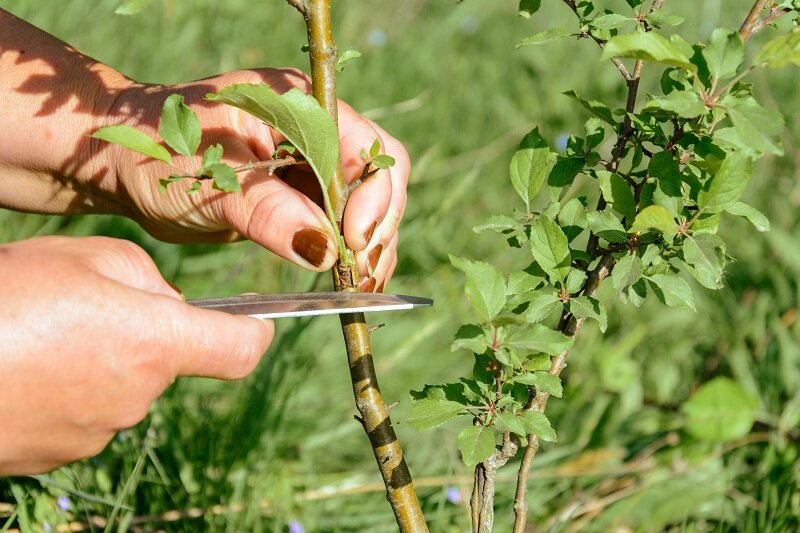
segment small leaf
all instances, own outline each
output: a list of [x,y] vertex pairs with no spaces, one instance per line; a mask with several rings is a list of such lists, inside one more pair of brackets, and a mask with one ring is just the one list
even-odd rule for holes
[[193,182],[186,191],[187,194],[194,194],[200,191],[200,190],[202,186],[202,182],[200,180],[196,180],[198,181]]
[[676,116],[684,118],[693,118],[705,115],[708,109],[697,93],[689,90],[678,90],[670,92],[667,96],[654,97],[646,103],[645,109],[662,110],[674,113]]
[[640,59],[657,62],[689,70],[697,70],[687,55],[672,43],[656,33],[637,31],[638,32],[613,37],[607,42],[603,52],[602,59],[609,59],[615,57]]
[[570,311],[576,318],[583,319],[591,318],[597,321],[601,332],[605,332],[607,328],[607,314],[605,310],[596,299],[588,297],[584,295],[570,300]]
[[[294,155],[297,151],[297,149],[290,141],[286,140],[282,140],[275,148],[275,150],[273,154],[273,158],[277,158],[283,155],[283,153],[290,155]],[[362,149],[363,159],[367,159],[365,152]]]
[[720,104],[726,108],[729,114],[735,130],[739,138],[748,146],[762,153],[769,153],[777,155],[784,155],[780,136],[784,129],[784,120],[782,114],[777,109],[765,109],[752,96],[740,97],[731,97],[722,98]]
[[496,437],[496,433],[493,429],[482,426],[470,426],[461,431],[457,438],[457,447],[461,453],[462,459],[467,466],[472,467],[491,457],[495,450]]
[[337,59],[336,70],[340,72],[346,67],[348,63],[357,58],[361,57],[362,55],[359,51],[352,49],[348,49],[341,53]]
[[534,387],[539,391],[550,394],[555,397],[562,397],[563,391],[561,382],[558,377],[543,371],[531,372],[518,374],[513,377],[511,382]]
[[712,213],[725,211],[736,203],[747,187],[752,173],[753,165],[753,159],[742,151],[738,151],[729,154],[722,163],[718,172],[707,180],[703,187],[699,192],[697,202],[698,206],[707,212]]
[[599,236],[609,242],[620,243],[627,241],[627,235],[625,229],[619,219],[609,210],[605,210],[586,213],[590,229]]
[[201,174],[206,172],[210,168],[221,163],[221,159],[223,155],[223,146],[220,144],[215,144],[208,147],[203,154],[201,166]]
[[177,153],[188,156],[193,156],[198,149],[201,139],[201,126],[196,114],[184,102],[184,97],[179,94],[172,94],[164,102],[158,130],[159,136]]
[[564,286],[568,294],[574,294],[578,292],[583,286],[587,278],[587,274],[583,270],[579,269],[573,268],[570,272],[565,281]]
[[490,321],[503,309],[506,300],[505,293],[506,288],[502,274],[490,264],[478,261],[472,261],[450,255],[451,264],[466,273],[466,282],[465,291],[481,321]]
[[529,18],[539,9],[541,4],[541,0],[520,0],[518,10],[519,15],[524,18]]
[[726,255],[724,245],[721,239],[715,235],[709,234],[699,234],[688,238],[684,241],[683,248],[684,261],[686,262],[693,277],[704,286],[711,289],[718,289],[722,287],[722,273],[724,268]]
[[241,192],[241,187],[234,169],[225,164],[215,164],[204,170],[204,175],[213,178],[213,188],[225,192]]
[[573,90],[562,93],[577,101],[586,109],[607,123],[615,127],[617,126],[616,122],[610,109],[606,105],[601,102],[593,100],[591,102],[584,99]]
[[575,339],[540,324],[534,324],[534,325],[515,331],[504,343],[513,348],[552,355],[557,355],[570,347]]
[[130,15],[138,13],[154,1],[152,0],[126,0],[115,10],[115,14],[122,15]]
[[512,185],[517,193],[528,207],[531,201],[539,191],[544,182],[546,176],[550,151],[547,144],[537,128],[527,134],[522,140],[518,149],[513,155],[509,169]]
[[494,425],[495,429],[500,432],[509,432],[521,436],[525,436],[527,433],[525,426],[520,418],[510,412],[501,412],[496,415]]
[[710,441],[730,441],[741,438],[748,434],[756,418],[758,410],[758,400],[740,385],[728,377],[717,377],[706,383],[695,392],[681,407],[687,418],[687,430],[698,439]]
[[559,307],[560,301],[557,295],[553,292],[539,291],[535,291],[529,296],[525,296],[528,302],[528,306],[524,314],[526,320],[531,323],[539,322],[543,320],[552,313],[555,309]]
[[531,227],[531,248],[534,257],[542,269],[551,277],[563,283],[569,273],[571,261],[570,251],[567,238],[559,226],[549,217],[541,216]]
[[591,27],[602,29],[614,29],[634,20],[635,19],[614,13],[609,13],[600,16],[588,22]]
[[800,29],[794,28],[791,32],[779,35],[768,42],[754,60],[755,64],[763,64],[770,68],[780,68],[791,65],[800,66]]
[[719,80],[730,78],[736,75],[738,68],[744,60],[744,44],[738,33],[724,28],[717,28],[711,34],[708,45],[702,52],[703,57],[705,58],[709,73],[714,79]]
[[647,15],[646,21],[655,28],[661,28],[665,26],[676,26],[681,24],[685,21],[684,17],[666,12],[662,9],[654,11]]
[[471,324],[461,326],[455,335],[455,339],[451,345],[451,351],[455,351],[459,349],[466,349],[478,354],[484,353],[489,348],[486,332],[479,326]]
[[568,31],[562,28],[552,28],[525,38],[516,45],[517,48],[529,45],[537,45],[553,41],[567,37],[571,35]]
[[537,436],[540,440],[548,442],[556,442],[557,438],[556,433],[546,416],[542,413],[533,411],[525,411],[520,417],[525,427],[526,433]]
[[614,289],[618,292],[625,292],[641,278],[644,268],[641,258],[634,254],[629,254],[622,257],[613,268],[611,277]]
[[692,289],[688,283],[682,278],[676,274],[655,274],[646,278],[658,288],[657,294],[662,301],[667,305],[671,307],[687,307],[696,311]]
[[376,157],[379,155],[381,147],[380,139],[376,138],[371,146],[369,150],[369,156],[372,158]]
[[144,133],[134,128],[122,125],[101,128],[93,133],[91,137],[103,140],[126,148],[150,157],[170,164],[172,160],[170,153],[166,149]]
[[637,215],[631,228],[631,232],[639,232],[643,233],[651,229],[655,229],[669,237],[675,234],[679,228],[669,211],[663,207],[658,205],[652,205],[645,208]]
[[427,430],[441,425],[457,416],[464,409],[464,405],[457,402],[443,399],[423,399],[413,403],[405,419],[406,423],[419,430]]
[[759,232],[765,232],[770,230],[770,222],[764,214],[755,208],[747,204],[740,202],[736,202],[726,210],[731,214],[744,217],[752,223]]
[[659,189],[665,194],[671,197],[682,197],[681,185],[682,181],[680,168],[678,162],[670,152],[665,150],[657,153],[652,156],[648,165],[648,174],[652,177],[657,179]]
[[522,226],[518,221],[510,217],[503,215],[492,215],[483,223],[473,227],[473,232],[478,233],[485,231],[494,231],[502,233],[517,230],[521,230]]
[[625,179],[618,175],[607,171],[598,171],[596,172],[601,190],[605,199],[613,209],[628,219],[633,219],[635,215],[635,204],[633,192]]
[[386,154],[382,154],[374,157],[371,162],[374,166],[380,169],[386,169],[392,167],[396,162],[394,158]]
[[579,157],[563,157],[559,156],[547,179],[547,183],[552,187],[563,187],[571,184],[586,164],[586,160]]

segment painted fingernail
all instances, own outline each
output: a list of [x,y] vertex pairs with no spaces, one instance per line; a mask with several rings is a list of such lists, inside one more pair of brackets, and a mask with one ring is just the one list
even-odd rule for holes
[[328,247],[328,239],[324,232],[316,228],[310,227],[299,230],[294,234],[292,242],[292,249],[302,258],[315,267],[319,267],[324,262]]
[[359,292],[372,292],[375,288],[376,284],[376,280],[373,276],[359,283]]
[[364,233],[363,236],[366,244],[367,243],[368,244],[372,237],[376,229],[378,222],[374,221]]
[[165,282],[177,293],[177,295],[180,300],[184,301],[186,300],[185,296],[180,288],[176,285],[168,281]]
[[378,244],[369,252],[368,257],[368,261],[371,271],[374,271],[380,258],[383,248],[383,244]]
[[381,293],[384,291],[385,281],[382,281],[378,286],[374,292]]

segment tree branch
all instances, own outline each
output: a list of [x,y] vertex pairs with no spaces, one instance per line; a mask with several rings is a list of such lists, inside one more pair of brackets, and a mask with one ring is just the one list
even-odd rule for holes
[[287,3],[299,11],[304,17],[307,16],[308,8],[306,0],[287,0]]
[[[381,395],[372,357],[369,334],[363,313],[340,314],[356,406],[360,414],[360,421],[370,441],[396,521],[402,533],[421,532],[428,531],[399,442],[392,426],[388,409]],[[308,35],[313,95],[333,118],[334,123],[338,123],[335,70],[337,54],[332,35],[330,16],[330,0],[307,0],[304,14]],[[352,250],[340,250],[340,259],[333,271],[334,284],[337,291],[353,291],[358,278],[354,262],[343,262],[342,257],[352,257]],[[337,222],[340,226],[349,191],[344,179],[340,160],[336,173],[331,182],[329,193]]]
[[[631,76],[627,68],[622,61],[617,58],[611,58],[611,61],[625,79],[628,80]],[[574,0],[562,0],[574,13],[580,20],[580,14],[578,13],[577,6]],[[606,41],[605,41],[590,34],[590,36],[601,49],[605,47]]]
[[761,14],[764,10],[771,0],[757,0],[752,7],[744,21],[740,27],[739,32],[742,41],[747,41],[750,36],[757,30]]

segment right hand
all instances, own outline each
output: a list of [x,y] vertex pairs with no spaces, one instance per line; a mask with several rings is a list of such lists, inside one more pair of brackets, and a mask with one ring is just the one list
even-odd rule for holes
[[236,380],[250,374],[273,338],[273,322],[199,309],[185,304],[181,296],[162,278],[153,262],[141,248],[127,241],[100,237],[78,238],[46,237],[0,246],[0,278],[4,281],[0,307],[0,375],[5,377],[0,392],[0,476],[39,473],[100,452],[118,430],[135,425],[145,417],[151,403],[179,376],[187,375]]

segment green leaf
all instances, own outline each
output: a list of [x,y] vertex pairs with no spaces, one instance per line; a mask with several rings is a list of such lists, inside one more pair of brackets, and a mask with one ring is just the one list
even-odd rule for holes
[[592,27],[600,29],[614,29],[634,20],[635,19],[614,13],[610,13],[599,16],[587,23]]
[[483,223],[473,227],[473,232],[478,233],[485,231],[505,232],[519,230],[522,228],[520,222],[510,217],[503,215],[492,215]]
[[546,354],[537,354],[532,356],[524,363],[523,368],[528,371],[532,372],[539,371],[549,371],[552,365],[550,356]]
[[489,340],[485,331],[479,326],[471,324],[461,326],[455,335],[455,339],[451,345],[451,351],[455,351],[463,348],[479,354],[484,353],[489,347]]
[[546,142],[539,132],[537,127],[524,137],[512,158],[509,169],[512,185],[527,207],[539,191],[544,182],[546,176],[550,151]]
[[518,374],[513,377],[511,381],[514,383],[535,387],[539,391],[550,394],[555,397],[561,397],[563,393],[562,385],[559,378],[544,371],[537,371]]
[[791,32],[779,35],[768,42],[756,57],[753,63],[762,64],[770,68],[780,68],[791,65],[800,66],[800,29],[794,28]]
[[464,405],[457,402],[443,399],[423,399],[413,403],[405,419],[406,423],[419,430],[427,430],[441,425],[457,416],[464,409]]
[[747,204],[741,202],[737,202],[727,209],[727,212],[735,215],[744,217],[752,223],[759,232],[765,232],[770,230],[770,222],[764,214],[755,208]]
[[708,109],[697,93],[689,90],[671,91],[667,96],[654,97],[648,101],[644,108],[650,110],[657,110],[659,109],[673,113],[679,117],[686,118],[694,118],[706,114]]
[[607,328],[607,312],[600,304],[598,300],[584,295],[570,300],[570,311],[576,318],[583,319],[591,318],[597,321],[601,332],[605,332]]
[[657,287],[656,295],[667,305],[671,307],[687,307],[696,311],[692,289],[688,283],[682,278],[676,274],[654,274],[647,278],[651,283]]
[[[289,141],[284,139],[275,147],[275,151],[273,153],[273,158],[281,157],[283,153],[290,155],[294,155],[297,151],[296,147]],[[364,159],[367,159],[365,155]]]
[[509,432],[524,437],[527,433],[525,426],[519,417],[510,412],[501,412],[496,415],[494,425],[495,429],[500,432]]
[[489,428],[482,426],[469,426],[460,432],[457,438],[457,447],[461,453],[462,459],[467,466],[472,467],[491,457],[495,450],[496,436],[496,432],[493,428]]
[[572,35],[568,31],[562,28],[552,28],[525,38],[516,45],[517,48],[529,45],[537,45],[557,40]]
[[524,18],[529,18],[539,9],[541,4],[541,0],[520,0],[518,10],[519,15]]
[[703,49],[702,54],[706,62],[710,74],[714,79],[719,80],[730,78],[736,75],[738,69],[744,59],[744,45],[738,33],[724,28],[717,28],[711,34],[708,45]]
[[614,289],[618,292],[625,292],[641,278],[644,268],[641,258],[634,254],[629,254],[622,257],[613,268],[611,276]]
[[540,324],[533,325],[516,331],[507,338],[505,344],[513,348],[552,355],[557,355],[571,347],[574,339],[559,332]]
[[526,432],[529,434],[538,436],[540,440],[548,442],[556,442],[557,438],[555,430],[552,427],[548,418],[543,413],[532,411],[525,411],[520,417],[525,427]]
[[122,15],[130,15],[135,14],[141,11],[153,2],[153,0],[126,0],[115,10],[115,14]]
[[541,291],[534,291],[531,296],[525,296],[528,301],[528,306],[524,314],[526,320],[531,323],[539,322],[543,320],[553,312],[559,306],[560,302],[557,294],[553,292],[547,292],[543,290]]
[[609,210],[590,212],[587,215],[590,229],[599,236],[609,242],[620,243],[627,241],[627,235],[625,229],[619,219]]
[[536,289],[545,282],[544,274],[540,275],[534,275],[524,271],[514,272],[509,275],[507,287],[507,295],[519,295]]
[[573,198],[562,206],[558,214],[558,222],[568,239],[571,240],[581,233],[587,227],[588,223],[585,207],[579,198]]
[[205,173],[210,167],[220,164],[224,149],[221,144],[215,144],[208,147],[203,154],[201,166],[201,174]]
[[712,234],[699,234],[688,238],[684,241],[683,248],[684,261],[686,262],[693,277],[704,286],[711,289],[718,289],[722,287],[722,273],[724,269],[726,257],[724,244],[720,238]]
[[637,215],[631,228],[631,232],[638,232],[643,233],[651,229],[655,229],[669,237],[675,234],[678,230],[678,226],[673,217],[668,210],[661,206],[657,205],[652,205],[645,208]]
[[578,157],[559,157],[548,176],[547,183],[553,187],[563,187],[571,184],[583,168],[586,162],[585,159]]
[[150,157],[167,163],[171,163],[172,159],[168,150],[159,144],[149,136],[134,128],[122,125],[101,128],[93,133],[91,137],[115,144]]
[[502,274],[492,265],[478,261],[472,261],[450,255],[450,262],[457,268],[466,273],[465,291],[481,321],[490,321],[503,309],[506,299],[505,295],[506,287]]
[[687,418],[687,430],[698,439],[710,441],[730,441],[741,438],[749,433],[758,413],[758,399],[737,383],[729,378],[725,377],[717,377],[706,383],[695,392],[682,406],[682,410]]
[[194,182],[186,189],[186,193],[191,195],[196,193],[199,192],[202,186],[202,181],[198,180]]
[[371,161],[372,165],[380,169],[386,169],[391,167],[395,165],[395,158],[389,155],[385,154],[381,154],[374,157]]
[[359,51],[352,49],[347,49],[339,55],[336,66],[336,70],[340,72],[346,67],[348,63],[357,58],[361,57],[362,55]]
[[753,165],[753,160],[750,155],[740,151],[728,154],[717,173],[708,179],[698,194],[697,205],[707,212],[712,213],[725,211],[736,203],[747,187],[752,173]]
[[185,104],[183,95],[177,94],[172,94],[164,101],[158,132],[159,136],[177,153],[188,156],[192,156],[197,152],[201,139],[201,126],[196,114]]
[[602,59],[609,59],[615,57],[641,59],[665,64],[689,70],[696,70],[696,66],[692,64],[688,56],[683,53],[679,48],[656,33],[637,31],[638,32],[613,37],[607,42],[603,52]]
[[203,174],[212,178],[213,180],[213,188],[225,192],[241,192],[241,187],[234,169],[225,164],[215,164],[204,170]]
[[593,100],[591,102],[584,99],[573,90],[562,93],[578,102],[582,105],[582,106],[593,114],[607,123],[615,127],[617,126],[616,122],[613,117],[612,111],[607,106],[601,102]]
[[663,151],[657,153],[652,156],[648,165],[648,174],[652,177],[657,179],[658,187],[663,193],[671,197],[682,197],[681,182],[681,173],[678,161],[674,157],[669,151]]
[[545,216],[541,216],[531,227],[531,234],[530,238],[532,253],[534,258],[542,269],[551,277],[563,283],[570,271],[571,257],[567,237],[558,225],[551,219]]
[[725,107],[729,114],[735,130],[739,138],[751,148],[763,153],[769,153],[777,155],[784,155],[780,137],[784,129],[785,124],[781,113],[775,109],[767,109],[763,107],[751,96],[741,97],[734,97],[730,96],[722,99],[720,104]]
[[564,286],[568,294],[574,294],[578,292],[583,286],[587,278],[587,274],[581,269],[572,268],[564,284]]
[[611,207],[620,214],[629,219],[633,219],[635,215],[635,204],[633,192],[625,179],[618,175],[607,171],[597,171],[596,173],[603,196]]
[[313,97],[295,88],[283,94],[279,94],[265,84],[239,84],[226,87],[218,92],[205,96],[209,100],[224,103],[241,109],[264,121],[282,134],[299,150],[313,170],[320,183],[327,213],[331,216],[332,211],[327,191],[328,186],[336,171],[339,159],[339,142],[336,125],[328,114]]
[[646,18],[647,22],[652,26],[656,28],[661,28],[665,26],[676,26],[681,24],[685,21],[684,17],[666,12],[662,9],[649,13]]
[[376,138],[370,147],[369,151],[369,155],[372,159],[373,158],[379,155],[381,147],[380,139]]

